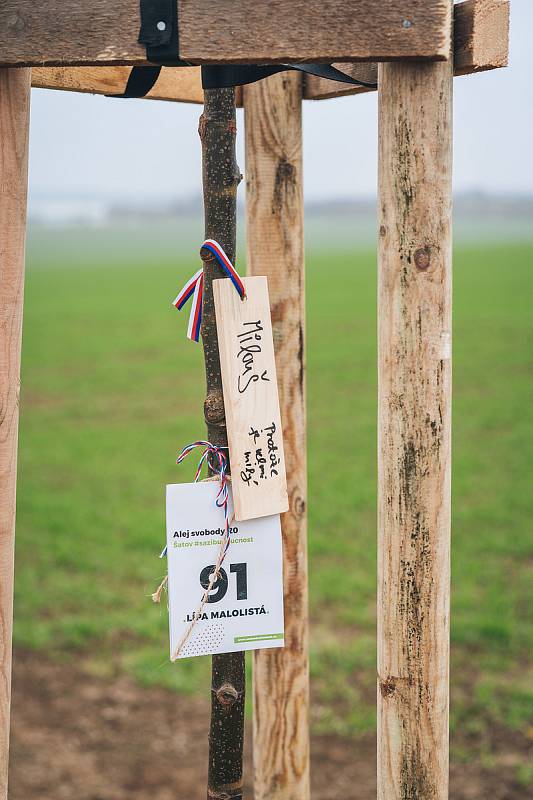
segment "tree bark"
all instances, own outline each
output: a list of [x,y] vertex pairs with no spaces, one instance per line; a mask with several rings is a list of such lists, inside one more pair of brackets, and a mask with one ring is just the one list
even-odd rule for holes
[[[202,142],[205,225],[205,236],[220,243],[231,261],[235,261],[236,241],[236,204],[237,188],[241,178],[235,155],[236,121],[234,89],[205,90],[204,112],[200,118],[199,133]],[[211,720],[209,745],[208,800],[238,800],[242,797],[245,679],[245,653],[213,655],[212,665]],[[225,276],[213,255],[206,250],[202,250],[201,255],[204,265],[204,280],[202,332],[206,377],[206,395],[204,410],[208,439],[213,445],[227,447],[227,437],[212,282]]]

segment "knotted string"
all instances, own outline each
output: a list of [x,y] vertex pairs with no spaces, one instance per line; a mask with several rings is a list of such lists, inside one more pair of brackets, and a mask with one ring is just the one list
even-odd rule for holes
[[[219,568],[222,564],[230,544],[229,524],[228,513],[228,460],[222,448],[216,446],[207,441],[199,440],[184,448],[176,460],[177,465],[182,463],[189,454],[198,447],[203,447],[204,449],[199,461],[194,481],[196,483],[199,479],[205,462],[212,472],[217,475],[220,481],[220,487],[215,499],[216,507],[223,508],[225,521],[224,531],[222,560],[220,561]],[[215,463],[212,462],[214,457]]]
[[[194,482],[198,482],[205,463],[214,474],[211,479],[219,479],[220,487],[215,499],[216,506],[223,509],[224,515],[224,534],[221,542],[214,569],[209,578],[209,583],[202,597],[198,608],[194,615],[192,620],[171,657],[171,662],[176,660],[188,640],[197,621],[201,616],[210,594],[220,575],[220,571],[231,542],[228,509],[228,483],[231,479],[228,473],[228,460],[223,448],[214,445],[207,441],[199,440],[186,446],[175,461],[180,464],[198,447],[204,448],[197,467]],[[152,597],[153,602],[159,603],[164,589],[168,582],[168,573]],[[161,554],[162,558],[167,555],[167,546]]]
[[[202,318],[203,287],[204,281],[203,268],[195,273],[184,286],[173,302],[174,307],[181,310],[190,298],[193,297],[187,333],[187,337],[193,341],[198,342],[199,340]],[[205,249],[212,253],[226,275],[232,282],[242,300],[246,295],[244,284],[224,250],[218,242],[208,239],[203,244],[201,249]]]

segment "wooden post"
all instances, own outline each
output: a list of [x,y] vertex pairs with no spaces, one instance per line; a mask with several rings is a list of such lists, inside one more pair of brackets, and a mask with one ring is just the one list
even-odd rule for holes
[[26,216],[29,119],[31,75],[29,69],[0,69],[0,510],[0,800],[7,799],[11,680],[13,592],[15,516],[21,344]]
[[448,728],[451,430],[451,190],[452,156],[452,61],[438,64],[405,63],[380,65],[379,86],[379,434],[378,453],[379,493],[378,614],[378,800],[448,800]]
[[[235,261],[236,241],[236,204],[237,188],[241,178],[235,155],[236,121],[234,88],[206,90],[204,112],[200,118],[199,131],[202,144],[203,180],[206,237],[220,242],[231,261]],[[212,656],[211,721],[209,747],[208,800],[242,800],[245,683],[245,653],[231,653]],[[208,440],[219,447],[227,447],[227,437],[212,282],[216,278],[226,277],[209,250],[202,249],[201,256],[204,263],[204,282],[202,331],[207,389],[204,410]]]
[[254,655],[254,763],[256,800],[308,800],[309,794],[307,551],[306,506],[307,502],[305,370],[303,201],[302,192],[302,83],[300,74],[283,73],[244,88],[246,155],[247,221],[247,260],[249,274],[268,275],[286,458],[290,510],[282,516],[284,551],[285,649],[257,651]]

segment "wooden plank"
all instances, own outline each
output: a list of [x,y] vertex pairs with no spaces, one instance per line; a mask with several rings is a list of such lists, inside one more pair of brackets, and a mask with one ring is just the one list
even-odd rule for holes
[[226,61],[246,63],[262,63],[346,60],[387,60],[400,58],[445,59],[450,52],[451,14],[448,0],[382,0],[378,3],[373,0],[275,0],[261,4],[254,0],[219,0],[214,7],[211,0],[179,0],[181,51],[185,59],[202,63]]
[[[381,0],[380,4],[372,0],[273,0],[267,4],[253,0],[179,0],[180,56],[193,64],[212,63],[272,63],[318,61],[392,60],[406,58],[441,60],[448,56],[451,36],[451,11],[447,0]],[[81,4],[78,0],[51,0],[47,4],[26,0],[3,0],[0,9],[0,65],[51,66],[145,64],[145,50],[137,41],[140,24],[139,0],[119,0],[111,4],[106,0],[91,0]]]
[[249,274],[268,275],[285,451],[290,509],[281,517],[284,556],[285,649],[254,653],[254,795],[257,800],[309,800],[309,730],[307,539],[307,512],[304,258],[302,168],[302,75],[285,72],[244,88],[246,168],[247,258]]
[[[509,0],[467,0],[454,6],[454,75],[462,75],[504,67],[508,65],[510,4]],[[101,94],[118,94],[124,90],[130,70],[126,67],[65,67],[59,68],[34,68],[32,72],[32,86],[36,87]],[[154,89],[147,95],[147,99],[155,99],[197,103],[203,102],[199,67],[174,69],[164,68]],[[374,89],[346,84],[306,75],[304,79],[304,99],[318,100],[368,92]],[[378,67],[376,62],[349,63],[342,62],[333,65],[352,76],[368,83],[377,83]],[[236,87],[236,106],[242,106],[242,87]]]
[[[454,75],[463,75],[508,66],[510,4],[509,0],[467,0],[454,6]],[[374,90],[319,78],[314,76],[306,76],[304,84],[304,98],[317,100],[363,93]],[[367,82],[376,83],[378,71],[376,63],[355,64],[338,62],[335,66],[353,77]]]
[[510,6],[509,0],[469,0],[454,7],[455,17],[455,40],[454,47],[455,75],[461,75],[503,67],[508,65]]
[[[132,67],[122,66],[114,67],[33,67],[32,72],[32,87],[97,94],[110,95],[123,93]],[[202,104],[204,99],[201,81],[200,67],[182,67],[178,68],[163,68],[154,88],[147,94],[145,99],[164,100]]]
[[146,49],[137,42],[140,28],[140,8],[138,0],[119,0],[111,4],[106,0],[88,0],[82,4],[77,0],[52,0],[46,4],[32,0],[3,0],[0,9],[0,65],[26,65],[30,66],[99,64],[104,65],[146,63]]
[[11,680],[15,514],[20,376],[20,362],[23,296],[29,124],[30,71],[0,69],[0,218],[0,408],[0,691],[0,800],[7,799]]
[[[101,67],[32,67],[32,87],[63,91],[68,91],[101,95],[123,94],[132,67]],[[148,99],[200,104],[204,102],[200,67],[181,67],[177,68],[163,68],[155,85],[144,99]],[[235,87],[235,99],[237,108],[242,106],[242,87]]]
[[267,277],[249,277],[244,280],[246,295],[242,301],[231,281],[224,279],[213,281],[219,351],[230,460],[232,469],[232,488],[235,520],[242,521],[281,513],[288,510],[288,504],[283,439],[273,341]]
[[452,61],[442,64],[389,64],[380,66],[379,117],[379,328],[378,572],[378,800],[420,798],[438,800],[448,799],[448,704],[450,584],[451,376],[451,283]]
[[[321,100],[375,91],[375,89],[363,86],[352,85],[310,75],[304,75],[304,99],[313,100]],[[358,64],[340,62],[332,65],[352,77],[365,82],[378,84],[378,63],[369,62]]]

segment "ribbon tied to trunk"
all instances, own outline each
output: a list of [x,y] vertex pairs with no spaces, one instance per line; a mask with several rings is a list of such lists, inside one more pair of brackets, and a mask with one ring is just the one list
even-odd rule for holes
[[[173,302],[173,306],[178,310],[181,310],[192,296],[192,304],[187,332],[187,338],[198,343],[201,329],[204,276],[202,267],[189,279]],[[208,239],[203,244],[201,249],[206,249],[212,253],[225,274],[232,282],[241,299],[245,298],[246,294],[243,282],[233,265],[220,244],[214,240]]]

